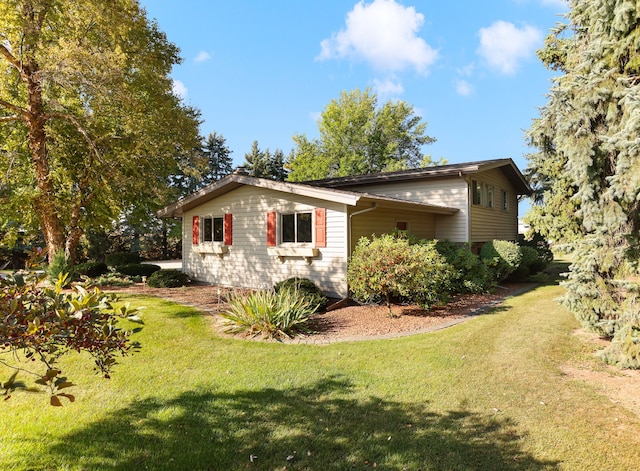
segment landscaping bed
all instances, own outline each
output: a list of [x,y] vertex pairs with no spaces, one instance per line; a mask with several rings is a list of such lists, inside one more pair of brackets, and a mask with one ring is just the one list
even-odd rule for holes
[[[362,340],[373,338],[388,338],[435,330],[460,322],[464,319],[500,302],[505,298],[533,285],[525,283],[505,283],[492,293],[459,295],[452,297],[449,303],[441,307],[425,310],[416,305],[392,305],[393,317],[389,317],[387,307],[380,305],[358,305],[354,303],[314,315],[311,319],[309,326],[314,332],[292,340],[296,342],[319,343],[329,343],[337,341]],[[195,283],[178,288],[151,288],[139,284],[122,288],[103,287],[107,291],[117,291],[157,296],[177,302],[197,307],[213,315],[225,307],[225,297],[230,289]]]

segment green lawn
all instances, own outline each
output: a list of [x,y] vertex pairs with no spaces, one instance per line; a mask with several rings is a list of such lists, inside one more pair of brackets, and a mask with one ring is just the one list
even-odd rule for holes
[[210,328],[210,319],[189,308],[152,298],[132,298],[134,303],[146,306],[144,330],[136,336],[143,346],[140,353],[123,359],[110,380],[99,379],[76,358],[65,363],[65,370],[79,386],[75,387],[76,402],[61,408],[48,407],[46,396],[21,393],[0,405],[0,467],[4,470],[144,470],[336,470],[367,469],[400,470],[552,470],[633,470],[640,461],[640,419],[596,392],[592,386],[563,376],[559,367],[566,363],[598,367],[580,338],[572,334],[578,323],[553,300],[563,292],[558,286],[544,286],[517,297],[489,313],[440,332],[398,339],[317,346],[254,342],[217,338]]

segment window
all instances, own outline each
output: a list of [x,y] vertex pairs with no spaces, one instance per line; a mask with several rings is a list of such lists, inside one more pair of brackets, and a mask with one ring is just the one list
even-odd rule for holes
[[312,212],[300,212],[302,213],[282,214],[281,217],[281,243],[310,243],[313,241],[312,236]]
[[489,208],[494,208],[494,187],[491,185],[487,185],[486,188],[487,199],[486,200],[486,206]]
[[482,184],[475,180],[472,180],[472,203],[475,205],[481,205],[482,203]]
[[508,192],[504,190],[502,190],[502,210],[506,211],[509,209],[509,205],[508,201],[509,197]]
[[202,220],[202,238],[203,242],[224,242],[224,217],[203,217]]
[[408,222],[404,221],[396,221],[396,229],[400,231],[407,231],[408,229]]

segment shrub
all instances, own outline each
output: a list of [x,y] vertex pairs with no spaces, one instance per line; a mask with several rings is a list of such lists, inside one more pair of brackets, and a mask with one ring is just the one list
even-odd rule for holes
[[347,273],[347,278],[354,297],[362,301],[384,300],[391,315],[391,298],[398,297],[418,303],[425,308],[446,298],[452,273],[451,268],[435,248],[435,241],[411,244],[408,239],[396,238],[389,234],[371,238],[373,239],[361,238],[352,256]]
[[147,281],[148,286],[156,288],[172,288],[184,286],[190,282],[188,276],[183,272],[172,269],[161,269],[152,274]]
[[438,241],[436,247],[439,253],[443,255],[452,268],[451,291],[455,293],[480,293],[488,291],[492,286],[491,276],[487,266],[482,261],[478,256],[471,251],[470,244],[461,245],[448,241]]
[[86,276],[92,278],[98,277],[107,273],[108,273],[108,269],[107,265],[103,262],[86,262],[86,263],[75,265],[75,271],[76,275],[81,276]]
[[518,281],[524,281],[531,275],[540,270],[536,269],[539,258],[538,253],[534,248],[527,246],[521,246],[520,251],[522,256],[521,259],[520,264],[516,270],[511,274],[509,278]]
[[500,282],[505,279],[519,267],[522,256],[519,246],[515,242],[500,240],[492,240],[484,244],[481,249],[480,254],[482,260],[488,267],[495,281]]
[[161,267],[157,265],[151,264],[147,264],[133,263],[114,267],[116,268],[114,270],[123,275],[132,276],[150,276],[161,269]]
[[137,264],[141,262],[140,254],[136,252],[114,252],[116,253],[105,254],[105,263],[110,267],[114,267],[126,265],[131,264]]
[[47,268],[47,274],[48,278],[51,282],[55,282],[62,277],[60,275],[69,275],[65,278],[65,287],[69,285],[73,279],[74,275],[74,270],[66,256],[64,251],[60,250],[55,254],[53,259]]
[[107,273],[105,274],[93,279],[90,281],[91,285],[96,286],[130,286],[136,282],[128,276],[122,276],[116,273]]
[[317,311],[324,311],[326,308],[328,303],[328,299],[316,285],[312,280],[304,278],[293,277],[280,282],[274,286],[274,290],[276,293],[283,289],[288,289],[309,300],[314,305],[318,306]]
[[308,298],[299,295],[290,289],[281,289],[277,292],[273,291],[260,291],[242,295],[234,295],[228,300],[229,308],[219,314],[224,318],[224,331],[231,333],[242,333],[253,337],[260,336],[264,338],[282,338],[291,337],[297,333],[306,333],[310,331],[305,325],[309,318],[317,309],[317,304],[313,304]]

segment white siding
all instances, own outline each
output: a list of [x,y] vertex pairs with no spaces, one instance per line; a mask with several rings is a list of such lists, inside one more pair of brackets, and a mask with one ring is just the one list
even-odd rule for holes
[[[346,296],[346,207],[341,204],[323,201],[250,186],[244,186],[188,211],[183,215],[183,269],[193,279],[223,286],[268,289],[278,282],[293,276],[310,278],[328,295],[341,297]],[[318,207],[327,209],[327,247],[318,249],[320,253],[309,265],[303,257],[286,257],[284,262],[267,253],[266,213],[272,211],[280,212],[311,211]],[[224,256],[212,253],[198,254],[194,249],[200,250],[204,244],[192,245],[192,216],[220,216],[226,213],[233,214],[233,242]]]
[[[399,182],[392,182],[380,184],[361,185],[351,188],[355,191],[359,191],[450,207],[460,209],[455,215],[434,215],[433,221],[422,222],[434,226],[430,229],[432,237],[442,240],[449,240],[455,242],[468,242],[468,188],[467,183],[464,179],[457,177],[434,180]],[[370,228],[365,228],[361,230],[370,233],[379,231],[376,223]],[[370,217],[375,219],[375,212],[371,212]],[[353,221],[355,234],[356,216]]]

